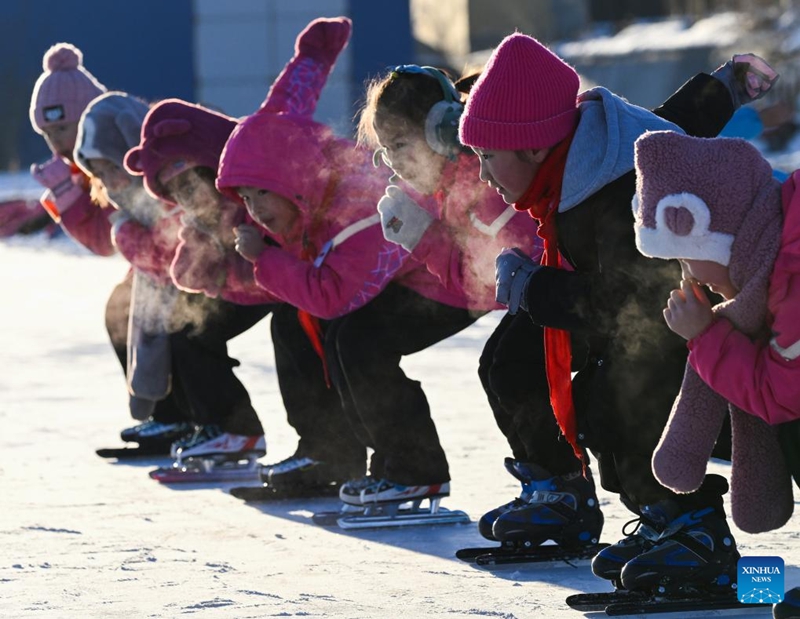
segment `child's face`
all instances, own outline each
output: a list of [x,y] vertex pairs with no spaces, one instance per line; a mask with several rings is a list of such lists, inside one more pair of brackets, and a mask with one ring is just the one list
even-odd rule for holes
[[165,189],[176,203],[186,212],[194,216],[202,223],[209,226],[215,226],[219,222],[222,196],[216,189],[213,183],[198,174],[195,169],[191,168],[168,180],[164,185]]
[[375,123],[374,127],[384,162],[402,179],[418,191],[426,195],[431,195],[437,189],[446,158],[433,151],[428,145],[422,131],[411,128],[394,123]]
[[96,158],[92,158],[87,160],[88,165],[93,175],[100,180],[108,191],[113,192],[117,192],[123,190],[131,185],[132,181],[129,175],[121,168],[109,160]]
[[730,279],[730,273],[729,268],[713,261],[682,259],[680,262],[684,279],[696,279],[699,285],[704,285],[727,300],[734,298],[738,291],[732,283]]
[[518,151],[506,150],[486,150],[474,149],[480,160],[480,179],[496,190],[507,204],[514,204],[520,199],[530,185],[547,153],[548,149]]
[[45,140],[53,153],[74,162],[73,155],[73,151],[77,138],[78,122],[64,122],[51,125],[43,129]]
[[299,218],[299,210],[293,202],[282,196],[261,188],[245,186],[236,189],[252,218],[274,235],[286,237],[291,233]]

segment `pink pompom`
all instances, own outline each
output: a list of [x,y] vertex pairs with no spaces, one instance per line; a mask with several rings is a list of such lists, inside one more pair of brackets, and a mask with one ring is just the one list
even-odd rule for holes
[[83,54],[78,48],[68,43],[60,43],[51,47],[45,54],[43,60],[43,68],[47,72],[75,70],[82,64]]

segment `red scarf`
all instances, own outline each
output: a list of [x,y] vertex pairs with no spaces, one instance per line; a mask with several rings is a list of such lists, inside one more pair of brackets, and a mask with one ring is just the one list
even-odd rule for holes
[[[311,344],[321,361],[325,380],[327,387],[331,387],[328,368],[323,345],[323,334],[319,319],[307,311],[298,308],[297,313],[298,319]],[[321,205],[311,216],[310,229],[314,229],[321,224],[326,214],[338,184],[338,175],[333,171],[326,186]],[[305,260],[314,261],[318,254],[317,248],[308,240],[308,236],[304,231],[302,244],[301,259]]]
[[[550,267],[561,268],[561,258],[558,247],[555,217],[560,200],[563,177],[567,156],[572,139],[571,135],[551,150],[541,165],[527,191],[514,205],[516,210],[528,212],[539,224],[537,235],[544,240],[544,251],[541,264]],[[571,342],[569,331],[548,327],[544,327],[544,343],[546,370],[551,404],[559,427],[572,448],[575,455],[583,464],[585,469],[586,460],[584,451],[577,443],[577,426],[571,386]]]
[[[331,387],[328,368],[322,342],[323,336],[319,318],[304,310],[298,308],[297,314],[300,325],[306,334],[311,344],[321,361],[325,380],[327,387]],[[301,255],[301,259],[313,261],[317,256],[312,244],[308,244],[304,239]]]

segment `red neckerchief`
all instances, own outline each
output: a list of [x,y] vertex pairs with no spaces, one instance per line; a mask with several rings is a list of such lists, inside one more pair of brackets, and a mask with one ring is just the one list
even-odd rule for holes
[[[306,334],[311,344],[321,361],[326,384],[330,388],[331,386],[328,369],[323,346],[322,341],[323,336],[321,326],[318,318],[305,310],[298,308],[297,314],[300,325]],[[304,239],[301,255],[301,259],[311,261],[315,259],[317,255],[313,244],[309,243]]]
[[[540,263],[545,266],[562,268],[558,244],[555,217],[560,200],[563,177],[567,156],[572,139],[572,134],[551,150],[541,165],[525,194],[513,206],[520,211],[526,210],[538,223],[537,235],[544,240],[544,252]],[[569,331],[548,327],[544,327],[544,342],[546,369],[551,404],[560,429],[571,446],[576,457],[585,465],[585,453],[577,443],[577,426],[571,387],[571,343]]]
[[[331,387],[329,372],[322,342],[323,336],[319,318],[305,310],[298,308],[297,313],[298,319],[311,344],[321,361],[325,380],[327,387]],[[332,174],[326,188],[320,208],[313,214],[310,226],[313,229],[322,222],[332,199],[335,188],[338,182],[337,174]],[[304,231],[303,236],[301,255],[302,260],[314,261],[318,254],[318,249],[308,240],[308,236]]]

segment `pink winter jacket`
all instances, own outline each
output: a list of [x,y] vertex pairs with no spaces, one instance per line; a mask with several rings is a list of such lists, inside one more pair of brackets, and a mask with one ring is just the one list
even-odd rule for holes
[[434,195],[438,208],[437,220],[433,222],[413,252],[413,256],[426,264],[427,268],[438,277],[446,288],[460,297],[467,308],[486,311],[503,308],[495,299],[495,258],[504,247],[519,247],[538,264],[543,250],[542,241],[536,236],[537,224],[527,213],[516,211],[513,206],[506,204],[495,190],[479,180],[480,163],[477,157],[462,153],[455,162],[448,162],[444,167],[440,184]]
[[[266,237],[268,232],[250,218],[241,202],[234,196],[235,200],[224,200],[220,207],[222,212],[219,223],[213,231],[186,218],[180,233],[180,242],[171,269],[173,281],[179,289],[189,292],[199,292],[241,305],[253,305],[280,302],[278,298],[256,283],[252,264],[239,255],[224,239],[231,237],[233,228],[244,223],[258,227]],[[352,28],[351,20],[343,18],[316,18],[297,36],[295,43],[295,53],[271,87],[261,108],[273,114],[286,114],[311,117],[315,111],[320,95],[340,53],[348,42]]]
[[82,245],[94,253],[101,256],[112,256],[116,251],[112,241],[110,216],[115,212],[113,208],[102,208],[92,202],[88,188],[66,209],[62,209],[60,224],[69,235]]
[[726,319],[718,319],[709,328],[689,342],[689,362],[701,378],[717,392],[734,405],[774,425],[800,418],[800,288],[800,190],[800,170],[785,182],[782,189],[784,218],[780,249],[769,283],[768,310],[768,325],[773,337],[769,340],[752,340],[738,330]]
[[150,228],[134,219],[128,219],[119,224],[114,233],[114,242],[119,251],[133,267],[151,277],[161,285],[172,284],[169,273],[170,265],[175,255],[178,244],[178,231],[180,227],[180,210],[174,209],[173,211],[160,218]]
[[286,237],[277,239],[281,247],[267,247],[254,265],[256,282],[276,297],[319,318],[332,319],[354,311],[378,295],[392,280],[436,301],[450,296],[421,263],[411,259],[408,252],[401,247],[384,239],[376,206],[384,191],[384,179],[371,165],[371,155],[348,140],[335,138],[328,128],[306,118],[260,112],[244,120],[233,132],[222,155],[217,181],[220,191],[235,197],[234,188],[240,186],[261,187],[291,200],[299,209],[300,215],[293,231]]
[[184,292],[201,293],[213,298],[219,297],[227,301],[240,305],[257,305],[277,302],[276,298],[258,285],[254,279],[253,266],[235,251],[232,243],[227,245],[221,240],[232,236],[232,229],[240,224],[247,223],[257,226],[248,216],[244,207],[226,199],[221,204],[222,215],[216,229],[208,229],[184,216],[178,236],[179,242],[170,270],[174,285]]

